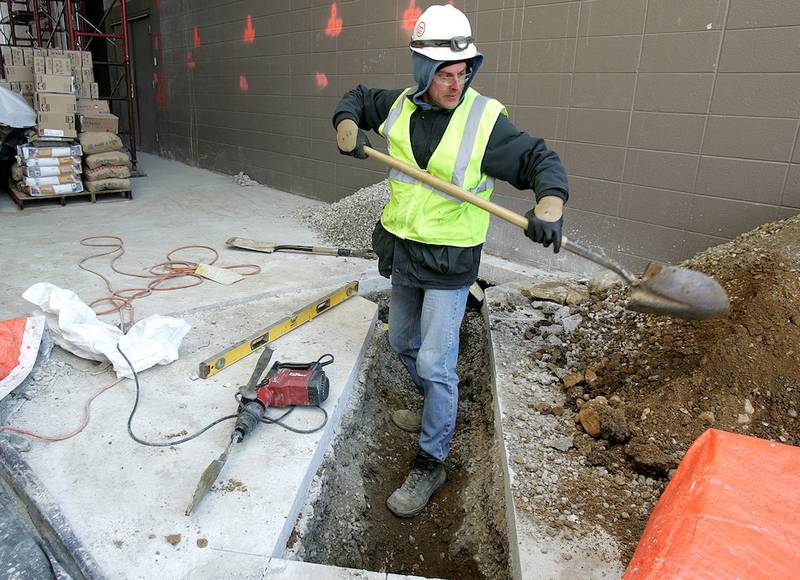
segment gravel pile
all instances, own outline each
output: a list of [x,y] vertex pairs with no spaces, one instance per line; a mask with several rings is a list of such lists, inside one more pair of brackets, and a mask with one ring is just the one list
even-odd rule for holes
[[233,179],[236,184],[243,187],[257,185],[259,185],[259,183],[251,178],[250,176],[243,172],[239,172],[237,175],[233,176]]
[[300,210],[298,216],[305,224],[321,235],[325,242],[338,247],[347,247],[355,249],[372,248],[372,232],[379,217],[390,196],[388,181],[383,181],[360,189],[353,194],[327,206],[311,206]]

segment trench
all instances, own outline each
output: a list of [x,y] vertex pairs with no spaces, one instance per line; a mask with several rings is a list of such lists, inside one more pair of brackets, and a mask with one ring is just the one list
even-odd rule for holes
[[287,557],[320,564],[426,577],[469,579],[497,579],[509,577],[509,560],[500,448],[495,436],[487,328],[478,305],[470,301],[461,331],[458,371],[460,380],[457,426],[446,463],[448,479],[421,515],[410,519],[395,518],[385,505],[386,498],[403,482],[417,448],[417,435],[401,431],[392,424],[389,416],[397,408],[419,408],[422,402],[401,363],[390,349],[385,323],[388,318],[388,293],[382,292],[366,296],[380,305],[378,323],[336,438],[316,476],[310,496],[288,545]]

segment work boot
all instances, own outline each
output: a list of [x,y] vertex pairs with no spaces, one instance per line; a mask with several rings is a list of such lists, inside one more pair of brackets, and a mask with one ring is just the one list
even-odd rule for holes
[[398,410],[393,413],[391,418],[393,423],[399,428],[410,433],[419,433],[421,430],[421,412],[402,409],[404,410]]
[[420,450],[413,461],[411,470],[401,487],[394,491],[387,500],[387,507],[395,516],[408,518],[413,517],[422,512],[432,496],[446,482],[446,475],[444,464],[423,451]]

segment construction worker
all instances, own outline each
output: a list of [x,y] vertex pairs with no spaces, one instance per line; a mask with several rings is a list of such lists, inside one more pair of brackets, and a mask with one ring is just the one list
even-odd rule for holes
[[[340,152],[365,160],[366,130],[374,130],[387,139],[389,155],[488,199],[497,177],[522,190],[534,190],[536,207],[527,213],[529,224],[526,234],[532,240],[560,251],[563,206],[568,196],[567,175],[557,154],[546,147],[544,140],[522,133],[511,123],[502,104],[471,89],[484,57],[476,48],[469,21],[463,13],[451,5],[433,5],[421,14],[413,31],[410,46],[416,87],[396,90],[373,89],[360,85],[344,95],[336,109],[333,120]],[[387,506],[398,517],[412,517],[423,511],[430,498],[446,481],[444,464],[456,424],[458,393],[457,363],[460,327],[464,316],[469,288],[477,278],[482,247],[489,227],[489,213],[392,169],[389,173],[390,198],[373,233],[373,248],[379,256],[379,272],[392,280],[389,320],[389,341],[424,398],[422,413],[399,409],[391,417],[397,428],[419,433],[419,448],[405,482],[387,499]]]

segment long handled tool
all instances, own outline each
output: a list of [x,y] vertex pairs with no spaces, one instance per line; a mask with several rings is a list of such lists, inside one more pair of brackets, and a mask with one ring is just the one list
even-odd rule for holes
[[225,242],[226,246],[267,253],[271,253],[279,251],[346,257],[354,257],[372,259],[376,257],[375,253],[370,249],[354,249],[307,245],[287,244],[277,244],[269,242],[260,241],[238,237],[232,237]]
[[[665,315],[692,320],[708,319],[724,316],[729,309],[729,300],[725,291],[719,283],[705,274],[688,269],[652,262],[646,268],[641,279],[606,257],[562,236],[562,248],[611,270],[619,275],[631,288],[631,295],[627,304],[628,309],[640,312]],[[481,198],[427,172],[406,164],[366,145],[364,149],[369,157],[380,161],[443,192],[479,207],[523,229],[529,227],[527,218],[493,202]]]

